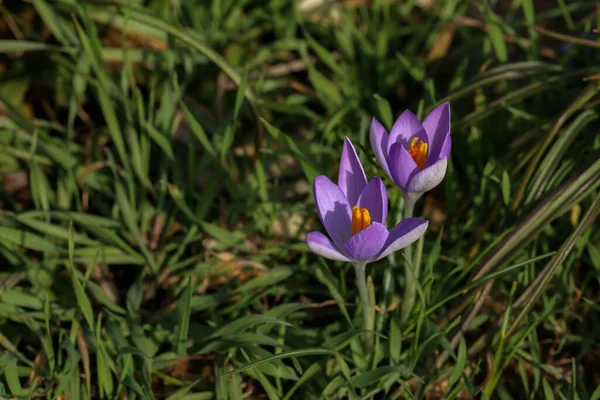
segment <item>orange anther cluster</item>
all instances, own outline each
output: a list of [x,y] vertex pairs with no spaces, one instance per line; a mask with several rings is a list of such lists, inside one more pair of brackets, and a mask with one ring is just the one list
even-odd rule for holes
[[408,151],[410,155],[420,169],[423,170],[425,167],[427,159],[428,148],[428,144],[419,139],[416,135],[411,141]]
[[371,219],[369,211],[365,208],[361,208],[358,206],[354,206],[352,209],[352,235],[354,235],[371,225]]

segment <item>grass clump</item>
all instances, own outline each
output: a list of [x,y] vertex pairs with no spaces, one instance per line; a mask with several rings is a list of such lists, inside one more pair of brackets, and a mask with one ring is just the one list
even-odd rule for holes
[[[118,2],[32,0],[2,3],[0,23],[0,204],[0,398],[269,399],[529,398],[600,399],[599,359],[600,241],[598,225],[600,173],[598,16],[595,1],[508,0],[504,1],[177,1],[146,0]],[[444,182],[419,200],[413,214],[431,221],[418,253],[422,255],[411,313],[401,313],[406,284],[402,268],[391,276],[391,286],[384,286],[388,258],[368,266],[370,296],[377,301],[374,330],[363,330],[353,267],[317,257],[305,245],[306,232],[321,229],[310,189],[316,175],[336,176],[344,137],[353,141],[368,177],[385,175],[372,155],[367,131],[374,116],[389,130],[399,113],[409,108],[422,120],[437,104],[452,103],[452,152]],[[401,212],[400,193],[387,181],[391,216]]]

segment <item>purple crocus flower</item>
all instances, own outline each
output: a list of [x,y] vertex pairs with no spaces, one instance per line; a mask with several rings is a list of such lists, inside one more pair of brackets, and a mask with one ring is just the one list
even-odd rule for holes
[[380,259],[415,242],[424,234],[429,222],[418,218],[408,218],[401,221],[389,232],[385,225],[388,209],[388,203],[386,189],[381,179],[377,176],[368,182],[355,150],[350,140],[346,137],[342,154],[337,185],[325,176],[316,176],[313,187],[314,196],[319,216],[329,237],[320,232],[310,232],[307,236],[308,247],[314,252],[328,259],[351,262],[358,266],[362,266]]
[[371,124],[370,133],[370,141],[377,160],[390,179],[399,187],[406,201],[415,202],[423,193],[436,187],[442,180],[446,172],[447,160],[451,150],[450,121],[450,103],[444,103],[432,111],[422,123],[413,113],[407,110],[396,120],[389,135],[384,128],[374,117]]

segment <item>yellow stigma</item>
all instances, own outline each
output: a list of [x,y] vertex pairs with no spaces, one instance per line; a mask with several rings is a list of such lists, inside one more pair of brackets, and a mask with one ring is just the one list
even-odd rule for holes
[[352,209],[352,236],[363,230],[371,225],[371,218],[369,212],[366,208],[361,208],[358,206],[354,206]]
[[419,139],[416,135],[411,141],[408,151],[410,155],[420,169],[422,170],[425,168],[426,160],[427,160],[428,144]]

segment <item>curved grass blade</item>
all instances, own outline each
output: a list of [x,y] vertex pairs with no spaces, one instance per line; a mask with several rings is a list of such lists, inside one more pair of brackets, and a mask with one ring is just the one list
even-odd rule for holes
[[385,336],[377,332],[365,329],[359,329],[346,332],[344,332],[329,339],[323,342],[322,346],[325,348],[337,351],[341,350],[349,344],[356,337],[360,335],[367,334],[373,334],[383,338],[387,338]]
[[600,212],[600,196],[597,196],[580,223],[561,247],[557,253],[529,287],[515,303],[515,307],[523,306],[523,308],[517,317],[511,323],[511,327],[507,335],[509,336],[513,334],[521,322],[533,307],[535,303],[546,289],[548,284],[573,248],[577,240],[590,225],[593,223]]
[[[508,262],[517,251],[533,240],[542,229],[572,206],[588,195],[600,185],[600,157],[581,172],[556,189],[542,202],[501,242],[496,247],[484,260],[481,266],[471,279],[473,281],[479,279],[502,262]],[[470,313],[464,319],[460,328],[450,343],[450,348],[455,348],[458,344],[460,339],[483,305],[483,300],[491,290],[494,281],[490,281],[473,296],[469,296],[454,310],[447,316],[451,319],[470,305],[474,298],[478,299]],[[436,360],[436,366],[440,367],[447,359],[449,355],[448,351],[444,351]]]
[[46,43],[21,40],[0,40],[0,53],[26,52],[41,51],[57,51],[66,53],[73,54],[78,50],[73,47],[65,47],[53,45],[50,45]]
[[573,122],[558,138],[538,168],[535,175],[532,179],[532,186],[524,203],[528,204],[541,196],[548,184],[552,175],[557,168],[566,150],[575,139],[582,129],[591,122],[598,118],[598,114],[592,110],[586,110],[577,117]]
[[403,376],[418,377],[411,371],[407,367],[401,366],[384,366],[376,369],[365,372],[351,379],[351,383],[353,387],[359,388],[363,388],[371,385],[377,382],[383,378],[389,375],[394,374],[398,376],[398,377]]
[[[242,83],[242,78],[238,72],[219,54],[207,45],[197,33],[190,29],[181,29],[171,25],[161,19],[148,14],[142,9],[128,6],[126,11],[124,6],[117,9],[120,14],[127,12],[127,18],[145,25],[151,29],[160,31],[172,36],[204,55],[220,68],[239,88]],[[257,99],[249,84],[244,89],[244,95],[248,101],[256,119],[258,134],[257,141],[262,135],[262,126],[259,121],[260,115],[257,104]]]
[[512,206],[512,210],[516,210],[520,203],[524,195],[527,186],[532,176],[538,165],[539,161],[550,144],[568,118],[574,113],[582,108],[600,89],[600,85],[596,84],[592,84],[587,87],[569,106],[556,121],[548,135],[546,136],[546,140],[540,145],[538,149],[525,172],[524,176],[514,198]]
[[237,334],[242,332],[256,325],[263,324],[278,324],[289,325],[289,324],[281,320],[263,315],[248,315],[243,317],[239,318],[220,328],[211,334],[209,338],[217,338],[223,336],[228,336]]
[[278,354],[268,358],[260,360],[224,374],[219,378],[224,378],[234,374],[238,374],[246,370],[253,368],[262,364],[268,363],[279,360],[292,357],[298,357],[316,355],[334,355],[338,353],[330,349],[314,348],[310,348],[308,349],[296,350],[294,351]]
[[[463,87],[438,101],[435,105],[458,100],[467,96],[479,89],[497,82],[520,79],[537,73],[560,72],[564,69],[560,66],[536,61],[528,61],[524,62],[519,62],[501,66],[490,70],[474,79]],[[432,107],[426,111],[427,114],[434,108]]]

